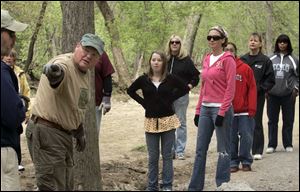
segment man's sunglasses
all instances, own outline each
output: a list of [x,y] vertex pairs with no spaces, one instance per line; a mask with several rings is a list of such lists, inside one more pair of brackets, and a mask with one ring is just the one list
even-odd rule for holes
[[170,44],[180,44],[180,41],[170,41]]
[[215,35],[216,36],[207,36],[207,40],[210,41],[212,39],[214,40],[212,41],[217,41],[221,39],[223,39],[223,37]]

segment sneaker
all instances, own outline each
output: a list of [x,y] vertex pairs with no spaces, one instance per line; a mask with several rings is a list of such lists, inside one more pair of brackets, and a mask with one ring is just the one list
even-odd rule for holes
[[247,164],[243,164],[242,166],[242,170],[245,171],[251,171],[251,166]]
[[238,167],[231,167],[230,170],[231,173],[237,172],[239,169]]
[[275,152],[275,148],[271,147],[269,147],[266,149],[266,153],[270,154]]
[[184,154],[178,154],[177,156],[178,160],[185,160],[185,158]]
[[162,191],[173,191],[169,188],[163,188]]
[[18,165],[18,171],[24,171],[25,169],[22,165]]
[[293,147],[287,147],[285,148],[286,152],[293,152]]
[[262,155],[260,154],[256,154],[253,156],[254,160],[261,160],[262,159]]

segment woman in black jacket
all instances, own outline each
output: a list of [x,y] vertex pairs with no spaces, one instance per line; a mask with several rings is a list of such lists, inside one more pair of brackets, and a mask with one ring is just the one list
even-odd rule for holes
[[[149,162],[148,163],[149,174],[148,175],[148,184],[147,191],[158,191],[158,178],[159,172],[158,168],[159,160],[159,145],[161,139],[161,147],[163,162],[162,181],[163,179],[162,188],[164,190],[172,190],[173,176],[173,170],[172,149],[175,139],[175,129],[179,127],[180,123],[172,107],[174,101],[188,92],[189,88],[178,78],[174,75],[168,74],[166,66],[167,67],[166,57],[164,53],[156,51],[154,51],[151,55],[149,62],[149,72],[142,75],[132,83],[132,85],[128,88],[127,93],[136,101],[144,107],[145,111],[145,123],[144,123]],[[137,90],[142,89],[142,97],[137,94]]]
[[275,83],[275,79],[273,70],[272,61],[265,55],[261,52],[262,46],[262,36],[255,32],[251,34],[249,40],[248,44],[250,52],[242,56],[241,60],[250,66],[253,70],[256,82],[257,92],[257,111],[255,117],[255,127],[254,131],[253,140],[252,153],[255,160],[259,160],[263,158],[262,157],[264,146],[264,137],[262,119],[263,115],[263,111],[265,100],[265,94],[273,87]]
[[[168,72],[176,75],[191,89],[196,86],[199,82],[199,78],[200,72],[196,68],[192,60],[184,48],[182,44],[182,39],[177,35],[172,35],[169,40],[166,47],[166,51],[168,63]],[[176,155],[179,160],[185,160],[185,151],[187,140],[187,135],[186,114],[189,102],[189,95],[188,93],[177,99],[174,103],[175,112],[178,117],[180,121],[180,127],[176,131],[176,136],[174,148],[174,155]]]

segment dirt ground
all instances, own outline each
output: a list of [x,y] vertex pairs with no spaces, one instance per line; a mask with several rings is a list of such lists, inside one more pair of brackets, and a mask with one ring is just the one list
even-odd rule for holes
[[[147,153],[143,126],[144,114],[144,109],[132,100],[124,101],[124,97],[120,98],[116,96],[112,101],[112,110],[103,117],[100,136],[100,155],[103,190],[108,191],[134,191],[145,190],[147,183]],[[247,190],[244,186],[261,191],[299,191],[299,97],[297,100],[293,138],[294,152],[290,153],[285,152],[282,146],[281,137],[281,132],[279,134],[279,143],[276,154],[264,154],[263,160],[254,161],[251,172],[245,172],[241,171],[231,174],[230,186],[236,186],[243,184],[241,188],[236,189],[230,188],[233,190]],[[180,191],[186,190],[190,180],[194,160],[197,129],[193,124],[194,111],[198,97],[196,94],[191,94],[187,117],[188,133],[188,138],[186,150],[186,160],[174,160],[174,177],[173,190]],[[26,170],[20,174],[21,178],[22,190],[30,191],[34,189],[35,178],[33,165],[29,155],[25,136],[22,133],[22,148],[23,164]],[[208,153],[205,186],[204,190],[209,191],[216,189],[215,180],[216,163],[217,159],[215,134],[213,136]],[[267,118],[265,114],[264,117],[265,149],[267,142]],[[281,130],[281,122],[279,129]]]

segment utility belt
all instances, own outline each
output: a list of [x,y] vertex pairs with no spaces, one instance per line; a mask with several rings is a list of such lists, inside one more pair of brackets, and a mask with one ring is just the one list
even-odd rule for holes
[[35,115],[33,115],[32,114],[31,119],[35,124],[38,123],[44,125],[48,127],[57,129],[66,133],[69,135],[73,134],[71,132],[71,131],[65,129],[61,126],[57,124],[42,118]]

